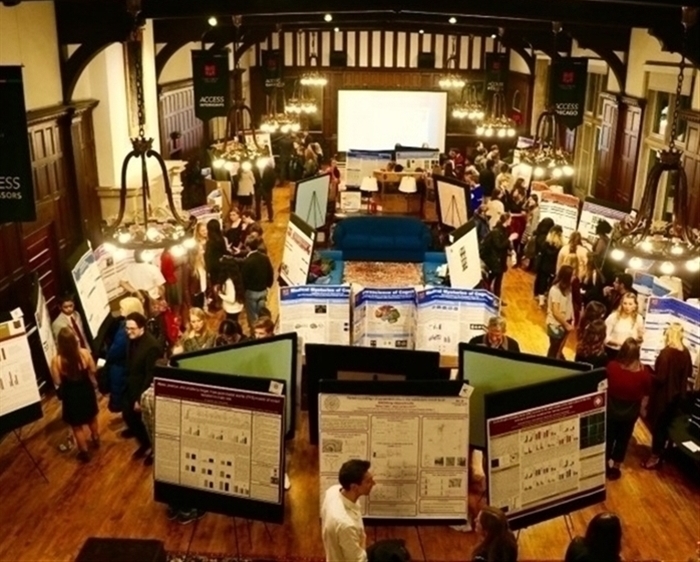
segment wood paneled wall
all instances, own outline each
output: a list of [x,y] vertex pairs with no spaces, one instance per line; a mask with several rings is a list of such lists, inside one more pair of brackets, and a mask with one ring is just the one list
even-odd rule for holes
[[27,116],[37,218],[34,222],[0,224],[0,302],[3,308],[22,306],[28,315],[31,311],[31,275],[37,273],[50,308],[55,309],[57,296],[68,288],[65,261],[95,227],[99,228],[99,204],[95,190],[97,183],[96,157],[93,136],[92,111],[96,101],[68,106],[60,106],[29,112]]
[[484,68],[484,55],[488,52],[505,52],[506,50],[497,37],[487,36],[471,36],[394,31],[303,31],[297,32],[285,31],[271,34],[268,38],[255,46],[255,66],[261,65],[261,51],[269,49],[278,49],[282,51],[285,67],[302,67],[311,65],[309,56],[314,54],[318,57],[315,66],[329,67],[331,51],[343,51],[347,53],[347,67],[376,68],[418,68],[418,55],[422,52],[430,52],[435,54],[435,68],[440,69],[447,68],[449,58],[454,54],[455,58],[454,63],[450,62],[450,67],[465,70],[478,70]]
[[686,120],[687,126],[685,139],[684,166],[687,178],[689,190],[689,214],[690,224],[695,228],[700,229],[700,112],[685,111],[681,114],[681,118]]
[[518,123],[523,136],[527,136],[524,132],[529,131],[532,111],[532,100],[533,78],[531,75],[510,71],[507,79],[505,96],[508,115]]
[[[202,144],[203,132],[203,126],[201,121],[195,117],[194,108],[194,92],[192,80],[188,79],[180,81],[159,85],[159,110],[161,150],[165,159],[186,159],[196,154]],[[179,138],[175,141],[171,136],[175,132],[179,133]]]

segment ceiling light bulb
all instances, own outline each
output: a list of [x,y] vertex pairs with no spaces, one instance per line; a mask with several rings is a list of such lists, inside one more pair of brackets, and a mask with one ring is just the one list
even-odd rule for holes
[[682,246],[678,245],[673,245],[670,251],[671,251],[672,254],[677,255],[682,255],[684,252],[684,250]]
[[497,135],[498,137],[502,138],[506,136],[506,131],[503,129],[499,129]]
[[484,133],[484,127],[482,126],[478,126],[476,130],[477,135],[483,135]]
[[334,32],[338,33],[339,31],[340,33],[340,29],[339,27],[335,27],[334,30]]
[[186,249],[188,250],[193,249],[196,247],[196,240],[192,237],[188,237],[182,242],[182,246]]
[[106,253],[110,254],[114,254],[116,252],[117,248],[115,245],[109,242],[103,243],[103,247]]
[[458,20],[454,17],[450,17],[448,21],[451,24],[455,24],[457,21]]
[[155,256],[155,255],[152,251],[148,250],[144,250],[141,254],[141,257],[144,263],[148,263],[152,262]]
[[333,16],[330,14],[325,14],[324,19],[327,22],[331,22],[333,20]]
[[174,246],[172,246],[169,250],[170,254],[174,257],[177,258],[181,258],[188,252],[182,244],[178,244]]
[[517,134],[516,133],[515,129],[511,128],[509,128],[507,132],[507,136],[509,137],[513,137]]
[[644,241],[640,243],[640,248],[647,253],[652,251],[653,249],[653,244],[648,240],[644,240]]
[[563,174],[562,170],[559,168],[554,168],[554,171],[553,169],[552,174],[553,178],[557,179],[561,178],[561,177]]
[[156,241],[159,237],[160,234],[157,228],[153,227],[149,227],[146,232],[146,238],[151,241]]
[[620,249],[613,249],[610,254],[611,259],[615,261],[620,261],[624,259],[625,255],[624,251]]
[[574,172],[573,166],[567,165],[563,167],[563,171],[565,176],[573,176]]
[[493,39],[496,39],[497,37],[497,36],[495,33],[491,35],[492,40]]
[[212,16],[208,18],[208,24],[213,27],[217,25],[218,23],[218,21],[216,17]]
[[119,243],[124,244],[125,244],[131,241],[131,234],[128,232],[122,232],[118,234],[117,239]]
[[630,259],[629,263],[629,267],[632,269],[639,269],[643,266],[643,262],[640,258],[635,256]]
[[671,275],[675,272],[675,268],[674,264],[668,261],[662,262],[659,268],[660,272],[665,275]]
[[241,165],[242,170],[247,172],[252,170],[252,163],[249,161],[243,161]]
[[493,135],[493,130],[491,127],[487,127],[484,132],[485,136],[489,137]]
[[539,167],[536,167],[533,172],[534,177],[539,178],[543,177],[545,172],[543,168]]
[[215,168],[221,168],[223,165],[224,167],[225,162],[222,158],[215,158],[212,163],[212,166]]
[[423,29],[419,29],[418,33],[420,34],[424,34],[424,30]]
[[227,161],[223,166],[226,171],[230,173],[233,172],[235,167],[233,162],[229,161]]
[[686,268],[691,272],[696,272],[700,271],[700,258],[694,258],[696,259],[688,260],[686,264]]

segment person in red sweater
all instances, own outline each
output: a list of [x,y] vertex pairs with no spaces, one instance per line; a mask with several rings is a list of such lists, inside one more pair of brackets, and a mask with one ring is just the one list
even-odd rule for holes
[[608,389],[606,448],[606,457],[608,464],[606,476],[613,481],[621,477],[620,466],[624,460],[628,444],[633,432],[635,424],[643,408],[643,403],[650,394],[652,383],[651,370],[640,362],[640,344],[633,338],[628,338],[623,344],[615,360],[609,362],[607,367]]

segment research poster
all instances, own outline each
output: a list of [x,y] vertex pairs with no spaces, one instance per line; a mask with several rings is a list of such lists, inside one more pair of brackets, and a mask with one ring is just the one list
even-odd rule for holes
[[419,150],[402,149],[396,151],[396,162],[408,170],[413,170],[420,169],[426,172],[431,172],[434,167],[439,166],[440,160],[439,161],[440,154],[439,150],[431,150],[427,149]]
[[368,347],[376,347],[406,349],[413,349],[414,343],[415,319],[415,298],[416,292],[414,288],[396,289],[361,289],[354,294],[354,316],[353,345]]
[[443,355],[457,356],[459,342],[467,342],[472,338],[484,333],[489,318],[498,314],[499,306],[499,299],[486,290],[453,289],[442,287],[429,287],[416,292],[417,303],[415,348],[419,350],[436,351]]
[[101,245],[95,249],[94,254],[100,270],[107,294],[108,298],[110,302],[126,294],[126,292],[120,285],[120,280],[124,278],[127,267],[134,262],[134,252],[130,250],[118,249],[113,252],[108,252],[104,245]]
[[580,202],[579,198],[573,195],[558,193],[550,191],[539,191],[538,194],[540,198],[540,220],[546,218],[550,218],[558,225],[562,227],[565,242],[577,228],[578,222],[579,206]]
[[647,306],[644,327],[644,336],[640,351],[642,363],[653,367],[660,351],[665,347],[664,332],[671,323],[679,323],[684,327],[685,344],[689,349],[694,366],[697,367],[700,359],[700,306],[671,297],[657,297],[653,296],[647,299]]
[[285,239],[282,262],[280,268],[280,275],[286,284],[293,286],[306,285],[314,249],[315,233],[307,234],[291,220],[288,223]]
[[469,411],[468,397],[428,397],[319,394],[319,435],[320,497],[322,502],[326,489],[338,483],[338,471],[345,461],[355,458],[366,459],[371,462],[375,485],[371,493],[361,504],[363,516],[375,518],[406,519],[457,519],[465,517],[467,506]]
[[662,297],[670,295],[671,290],[661,284],[656,276],[644,272],[627,269],[626,272],[633,276],[633,288],[637,291],[638,309],[641,314],[645,317],[647,306],[647,301],[650,297],[655,296]]
[[93,339],[96,337],[102,324],[110,313],[109,298],[105,287],[100,268],[92,251],[88,250],[80,259],[71,272],[85,316],[87,326]]
[[488,476],[489,505],[502,509],[509,516],[521,516],[553,507],[600,491],[605,488],[606,392],[603,391],[487,420]]
[[155,451],[154,476],[157,481],[224,495],[277,504],[282,502],[280,480],[283,476],[284,396],[156,378],[154,383],[155,399]]
[[448,267],[450,283],[451,287],[462,289],[473,289],[482,281],[481,260],[479,250],[479,242],[477,234],[477,228],[472,228],[450,245],[445,247],[445,251]]
[[350,286],[306,285],[295,287],[281,287],[279,302],[279,320],[281,333],[296,332],[304,343],[350,345],[350,301],[351,291]]
[[18,316],[0,324],[0,417],[41,401],[23,317]]
[[603,220],[608,222],[612,228],[618,223],[625,218],[626,214],[625,212],[609,208],[599,204],[594,203],[589,200],[585,200],[582,206],[577,229],[585,239],[587,239],[592,244],[597,237],[596,230],[599,222]]
[[46,359],[47,365],[50,368],[53,359],[56,355],[56,343],[53,335],[51,319],[47,304],[41,285],[37,283],[37,296],[35,308],[35,320],[44,355]]
[[391,151],[372,151],[350,150],[347,152],[346,165],[346,174],[345,183],[347,187],[351,187],[360,188],[363,177],[374,177],[374,170],[384,169],[393,157]]

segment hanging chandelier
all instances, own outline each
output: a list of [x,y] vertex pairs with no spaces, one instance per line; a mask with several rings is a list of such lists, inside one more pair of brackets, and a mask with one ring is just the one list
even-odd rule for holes
[[556,113],[550,109],[541,113],[537,121],[536,134],[532,147],[519,149],[520,163],[530,166],[532,170],[532,177],[540,182],[549,179],[559,179],[563,177],[571,177],[574,173],[573,160],[570,154],[558,146],[558,134],[559,130]]
[[441,89],[450,90],[462,90],[467,84],[466,80],[456,72],[457,68],[457,40],[456,36],[452,36],[452,53],[448,58],[446,62],[446,68],[448,69],[448,73],[440,78],[438,84]]
[[[155,255],[154,250],[169,250],[174,256],[183,256],[195,243],[192,234],[196,221],[188,221],[181,217],[176,207],[167,168],[164,159],[153,147],[153,138],[146,138],[145,133],[146,116],[145,111],[142,58],[143,54],[142,29],[138,24],[138,12],[133,12],[135,26],[130,35],[127,47],[134,56],[136,96],[138,116],[138,137],[130,139],[132,148],[122,163],[118,214],[115,220],[103,229],[105,249],[111,254],[126,250],[141,250],[143,259],[150,261]],[[132,159],[140,161],[141,183],[141,208],[134,211],[132,220],[125,220],[126,203],[128,190],[127,179],[128,168]],[[147,158],[153,158],[161,169],[167,207],[152,207]]]
[[[315,87],[326,87],[328,80],[324,75],[317,71],[309,71],[302,74],[300,81],[302,86]],[[313,66],[318,66],[318,62],[319,58],[316,52],[316,32],[311,34],[311,43],[310,47],[311,53],[308,57],[307,66],[312,66],[312,61],[314,62]]]
[[468,119],[474,122],[480,121],[484,118],[485,114],[484,108],[479,99],[476,84],[467,84],[462,91],[462,98],[459,103],[454,104],[452,111],[452,117],[461,120]]
[[[643,270],[653,274],[676,275],[697,283],[700,269],[700,230],[691,228],[689,213],[689,195],[688,181],[682,162],[682,151],[675,145],[679,110],[682,93],[685,65],[685,44],[688,28],[695,23],[697,12],[683,8],[683,23],[684,31],[674,107],[673,111],[669,147],[657,153],[657,161],[650,171],[645,185],[639,210],[634,218],[628,217],[616,226],[611,239],[609,258],[614,262],[634,270]],[[657,201],[665,207],[666,197],[657,198],[662,176],[666,172],[673,195],[673,212],[670,220],[654,220]]]
[[516,136],[516,126],[513,120],[505,115],[506,107],[505,96],[502,90],[492,91],[489,109],[489,113],[476,129],[476,135],[486,137],[509,138]]
[[[304,95],[300,90],[296,95],[289,99],[285,105],[285,112],[294,115],[313,114],[317,112],[318,108],[315,100]],[[296,85],[294,90],[297,90]]]
[[278,111],[279,106],[278,101],[278,97],[280,90],[282,97],[282,108],[286,105],[283,88],[276,87],[272,89],[268,99],[267,113],[261,117],[260,130],[267,133],[272,133],[279,132],[286,134],[293,132],[297,132],[301,129],[298,119],[293,115],[288,115],[287,113]]

